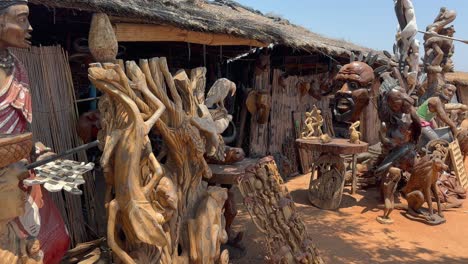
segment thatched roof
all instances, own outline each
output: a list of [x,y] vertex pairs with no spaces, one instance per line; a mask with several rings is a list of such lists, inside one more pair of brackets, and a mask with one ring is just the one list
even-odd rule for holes
[[[113,16],[132,19],[139,22],[157,24],[168,24],[181,28],[195,31],[227,34],[239,37],[256,40],[266,43],[282,44],[294,48],[313,51],[318,49],[328,54],[339,56],[346,55],[351,51],[368,53],[372,50],[345,41],[329,38],[313,33],[302,27],[294,25],[283,19],[276,17],[268,17],[259,12],[229,0],[218,0],[205,2],[201,5],[194,4],[194,0],[73,0],[30,0],[30,3],[44,5],[50,7],[76,9],[92,12],[103,12]],[[196,2],[203,2],[202,0]]]
[[452,72],[454,73],[449,73],[445,74],[445,77],[446,81],[457,86],[463,86],[468,87],[468,72]]

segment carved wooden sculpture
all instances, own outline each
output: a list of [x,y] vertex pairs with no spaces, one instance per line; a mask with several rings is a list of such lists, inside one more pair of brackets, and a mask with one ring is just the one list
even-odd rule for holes
[[[428,224],[440,224],[445,222],[440,201],[437,181],[442,171],[447,170],[448,166],[444,164],[446,158],[448,153],[448,143],[440,142],[438,140],[428,143],[428,149],[432,152],[417,161],[407,184],[402,191],[408,203],[408,214],[418,218],[422,216]],[[423,215],[420,209],[424,203],[427,203],[429,210],[428,214]],[[432,200],[432,195],[434,196],[436,201],[438,214],[436,216],[433,211]]]
[[322,130],[322,126],[324,121],[322,116],[321,115],[321,111],[317,109],[317,108],[314,104],[314,108],[310,112],[306,112],[306,118],[304,122],[305,125],[304,130],[301,135],[303,139],[316,139],[322,136],[323,134]]
[[438,15],[432,24],[427,26],[426,30],[429,34],[424,34],[424,46],[425,54],[424,58],[425,70],[427,73],[427,87],[425,91],[425,95],[420,99],[424,100],[432,96],[436,93],[441,91],[442,87],[445,83],[443,73],[453,71],[453,63],[451,59],[454,51],[453,40],[437,36],[440,35],[452,37],[455,32],[453,26],[447,28],[446,26],[455,20],[457,13],[452,10],[448,10],[444,7],[442,7]]
[[[58,212],[51,200],[47,199],[40,186],[35,186],[31,188],[24,186],[22,180],[35,176],[27,171],[24,166],[27,162],[42,158],[50,152],[40,150],[37,143],[34,153],[31,149],[33,144],[29,130],[29,125],[32,121],[32,103],[28,75],[24,66],[9,50],[10,47],[25,49],[31,46],[30,40],[32,28],[28,19],[29,13],[28,0],[9,0],[0,2],[0,18],[1,22],[0,47],[0,196],[5,203],[0,210],[0,263],[40,263],[44,260],[51,261],[55,258],[60,258],[68,246],[68,238],[62,220],[57,216],[53,214]],[[39,239],[50,242],[48,246],[54,249],[53,255],[49,252],[42,252]],[[53,223],[55,235],[61,239],[49,240],[49,229]],[[44,217],[46,209],[51,216],[46,223]],[[24,158],[24,162],[16,163]]]
[[418,31],[414,7],[411,0],[394,0],[395,4],[395,10],[399,23],[399,29],[397,35],[397,41],[396,45],[398,48],[397,56],[401,62],[399,66],[410,87],[408,87],[411,91],[416,86],[419,69],[419,42],[416,38]]
[[360,121],[356,121],[351,125],[349,129],[350,137],[350,143],[357,144],[355,143],[359,144],[360,143],[360,139],[361,133],[356,129],[359,127],[360,123]]
[[[214,263],[220,259],[219,244],[225,241],[222,231],[222,207],[214,206],[219,203],[224,204],[217,191],[210,191],[201,181],[202,177],[210,177],[211,173],[203,157],[205,152],[214,154],[219,143],[216,132],[204,126],[205,119],[197,115],[196,102],[192,92],[187,84],[191,81],[177,73],[178,80],[186,80],[176,84],[168,69],[165,58],[154,58],[149,61],[140,59],[140,67],[133,62],[126,62],[127,75],[117,64],[92,65],[89,71],[89,76],[94,85],[109,97],[100,102],[101,113],[104,113],[101,138],[105,139],[104,151],[101,162],[106,174],[108,185],[106,195],[109,208],[108,231],[109,244],[118,258],[127,263],[173,263],[177,261],[200,263]],[[149,140],[148,133],[154,128],[162,137],[168,149],[165,164],[161,165],[153,154]],[[219,226],[217,234],[213,228],[212,237],[205,239],[196,239],[187,224],[189,219],[209,227]],[[120,229],[125,235],[125,240],[121,241],[116,237]],[[173,102],[163,88],[167,85]],[[213,198],[202,202],[210,192]],[[181,254],[177,253],[180,244],[182,250]],[[164,122],[161,115],[167,115]],[[208,259],[208,262],[199,262]]]
[[254,166],[247,168],[247,174],[239,179],[239,188],[244,199],[244,203],[256,226],[266,237],[268,253],[269,263],[286,263],[290,264],[297,263],[324,263],[308,235],[303,222],[299,216],[294,203],[278,172],[276,165],[272,157],[266,157],[261,160]]
[[378,100],[379,116],[381,122],[380,137],[382,144],[382,158],[375,173],[382,176],[381,189],[385,207],[383,216],[376,217],[378,222],[385,224],[393,223],[389,216],[394,207],[393,198],[396,186],[400,179],[402,171],[412,167],[414,163],[414,158],[416,154],[416,146],[421,132],[420,121],[413,106],[414,102],[398,84],[395,79],[391,78],[388,74],[383,74],[384,81],[381,87],[381,93]]
[[374,70],[367,63],[359,61],[354,61],[343,66],[340,70],[335,79],[335,80],[343,84],[340,89],[336,94],[335,98],[334,115],[336,120],[340,122],[354,122],[359,120],[361,112],[370,101],[370,97],[369,90],[374,80]]

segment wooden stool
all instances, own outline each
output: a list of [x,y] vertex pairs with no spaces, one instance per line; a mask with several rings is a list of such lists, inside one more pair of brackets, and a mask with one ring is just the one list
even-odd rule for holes
[[[357,186],[356,166],[357,160],[357,154],[367,151],[368,145],[365,141],[358,144],[351,144],[348,139],[333,139],[331,142],[324,144],[318,139],[314,140],[298,139],[296,141],[299,148],[305,149],[316,153],[318,158],[312,165],[311,172],[311,178],[309,186],[309,199],[312,204],[322,209],[333,210],[338,208],[341,202],[345,179],[345,166],[344,159],[339,155],[352,155],[352,194],[355,194]],[[317,171],[317,179],[314,179],[315,171]]]

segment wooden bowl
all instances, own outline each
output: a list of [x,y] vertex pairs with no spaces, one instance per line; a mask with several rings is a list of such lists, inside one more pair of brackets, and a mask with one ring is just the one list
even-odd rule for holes
[[33,143],[32,138],[32,133],[26,133],[22,134],[9,135],[0,134],[0,168],[5,167],[13,163],[20,161],[21,159],[28,158],[30,155]]

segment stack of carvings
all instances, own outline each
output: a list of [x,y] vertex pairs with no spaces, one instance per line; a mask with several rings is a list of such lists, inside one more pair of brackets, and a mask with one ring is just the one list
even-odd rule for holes
[[[222,211],[227,195],[227,189],[207,186],[201,179],[211,177],[211,172],[203,155],[213,156],[224,152],[224,148],[211,116],[199,103],[196,93],[204,81],[203,71],[193,70],[190,79],[184,70],[178,71],[173,77],[170,73],[165,58],[155,58],[148,60],[140,60],[138,66],[134,61],[90,65],[89,76],[91,82],[105,95],[101,98],[99,107],[102,114],[102,129],[99,135],[103,150],[101,162],[106,178],[106,205],[108,209],[108,243],[116,257],[126,263],[229,263],[228,251],[220,252],[220,244],[226,243],[225,221]],[[115,38],[107,16],[100,14],[94,16],[90,34],[90,48],[97,61],[115,61]],[[152,151],[149,133],[154,133],[162,137],[163,147],[158,156]],[[94,42],[107,43],[107,45],[95,45]]]
[[267,157],[262,159],[254,166],[247,168],[247,174],[239,179],[239,188],[244,199],[244,203],[256,226],[266,237],[268,252],[268,259],[270,263],[310,263],[318,264],[323,262],[306,231],[304,223],[299,216],[294,203],[278,172],[276,165],[272,157]]

